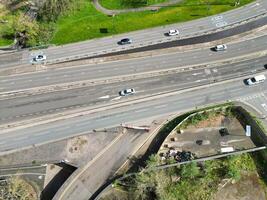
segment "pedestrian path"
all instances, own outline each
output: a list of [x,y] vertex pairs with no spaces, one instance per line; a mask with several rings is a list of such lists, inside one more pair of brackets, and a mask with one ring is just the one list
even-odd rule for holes
[[99,0],[93,0],[92,2],[96,9],[101,12],[107,15],[116,15],[121,13],[132,12],[136,12],[150,10],[157,10],[163,7],[174,5],[182,1],[183,0],[170,0],[166,2],[158,4],[143,7],[127,9],[113,10],[107,9],[102,6],[99,2]]

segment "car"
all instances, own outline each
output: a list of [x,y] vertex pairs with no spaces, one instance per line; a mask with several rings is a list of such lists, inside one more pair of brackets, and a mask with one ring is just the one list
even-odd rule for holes
[[135,93],[135,89],[133,88],[129,89],[121,90],[119,93],[120,96],[126,96],[131,95]]
[[228,129],[226,128],[221,128],[219,131],[219,132],[222,137],[228,135],[229,135]]
[[117,43],[121,45],[130,44],[132,43],[132,40],[129,38],[126,38],[122,39]]
[[32,60],[34,62],[44,62],[46,59],[46,55],[42,54],[39,54],[35,56]]
[[171,29],[170,31],[169,29],[168,35],[171,36],[179,35],[179,31],[176,29]]
[[215,51],[223,51],[227,49],[227,46],[224,44],[219,44],[221,45],[216,45],[214,48]]
[[264,75],[257,75],[257,76],[250,78],[246,79],[245,81],[247,85],[253,85],[264,82],[266,78]]

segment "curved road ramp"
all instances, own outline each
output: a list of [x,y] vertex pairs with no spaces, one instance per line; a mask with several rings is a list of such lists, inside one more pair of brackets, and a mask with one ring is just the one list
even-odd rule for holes
[[[246,110],[239,105],[235,106],[232,104],[223,104],[225,105],[214,106],[196,111],[177,116],[173,116],[169,119],[151,127],[150,132],[130,129],[126,129],[104,149],[91,161],[73,173],[71,177],[66,181],[54,197],[54,200],[76,199],[87,200],[96,198],[103,188],[100,187],[108,180],[109,180],[125,161],[129,155],[133,155],[133,152],[139,153],[131,147],[138,146],[137,151],[145,147],[150,150],[146,152],[152,153],[151,148],[161,156],[163,161],[168,157],[173,157],[178,162],[170,165],[166,164],[148,170],[156,170],[183,164],[194,161],[201,161],[210,160],[226,156],[261,150],[264,149],[267,142],[267,137],[264,132]],[[251,126],[251,136],[246,136],[246,131],[245,126]],[[149,140],[149,144],[144,145],[148,139],[152,137],[153,134],[153,140]],[[108,189],[112,186],[108,184]]]

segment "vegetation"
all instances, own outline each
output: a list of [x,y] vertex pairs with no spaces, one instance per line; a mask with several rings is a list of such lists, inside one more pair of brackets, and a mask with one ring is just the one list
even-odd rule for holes
[[39,12],[39,16],[42,20],[47,21],[54,21],[61,15],[62,15],[73,8],[74,8],[75,2],[77,1],[73,0],[46,0],[42,6]]
[[[22,1],[10,0],[0,4],[0,45],[11,44],[15,37],[18,39],[21,46],[37,46],[52,43],[59,45],[74,42],[121,33],[178,22],[182,22],[220,13],[237,7],[235,5],[236,0],[184,0],[175,6],[165,7],[157,11],[146,11],[120,14],[115,16],[107,16],[97,11],[92,4],[91,0],[45,0],[43,4],[38,1]],[[101,0],[112,4],[118,3],[127,7],[137,5],[135,0]],[[34,18],[27,16],[29,11],[31,2],[35,2],[38,7],[38,17]],[[139,0],[137,1],[148,5],[162,2],[167,0]],[[241,6],[254,0],[242,0],[238,6]]]
[[[99,0],[100,4],[104,7],[108,9],[120,9],[131,8],[142,7],[150,5],[157,4],[165,2],[167,2],[170,0]],[[238,3],[238,0],[180,0],[181,3],[177,4],[177,6],[186,5],[190,6],[197,5],[222,5],[232,5],[234,6],[237,1]],[[244,3],[249,2],[245,0],[246,2],[239,1],[241,2],[239,3]]]
[[194,113],[178,127],[176,128],[179,129],[184,129],[188,127],[190,125],[196,126],[197,125],[201,122],[206,120],[211,119],[217,116],[222,115],[229,117],[234,117],[235,115],[234,107],[230,105],[226,106],[224,105],[220,105],[222,106],[218,106],[211,109],[207,109],[203,111],[195,111],[195,115]]
[[[187,21],[227,11],[236,7],[234,5],[235,0],[221,1],[222,3],[216,5],[200,4],[201,0],[186,0],[176,6],[168,7],[163,8],[156,12],[150,11],[146,11],[130,13],[126,13],[114,16],[107,16],[97,11],[89,0],[83,0],[79,10],[73,11],[66,16],[60,17],[56,24],[56,32],[52,40],[52,43],[57,44],[62,44],[100,37],[142,29],[152,27],[179,22]],[[254,0],[245,0],[241,2],[239,6],[241,6]],[[105,28],[109,31],[106,33],[100,30]],[[207,4],[215,0],[206,0]]]
[[104,7],[108,9],[117,9],[132,8],[141,7],[150,5],[157,4],[169,1],[167,0],[99,0],[99,3]]
[[11,179],[3,180],[5,181],[4,184],[2,179],[2,181],[0,193],[0,200],[5,200],[9,199],[16,200],[37,200],[37,195],[32,186],[27,182],[23,179],[17,176],[13,177],[9,178]]
[[[128,199],[141,199],[176,200],[177,198],[182,200],[193,199],[204,200],[211,199],[212,195],[216,192],[219,184],[224,179],[234,180],[236,181],[240,180],[242,173],[255,173],[256,167],[252,158],[249,154],[241,154],[243,155],[233,156],[222,159],[207,161],[203,163],[197,163],[193,162],[189,164],[183,165],[162,170],[148,171],[144,171],[132,177],[119,182],[117,181],[115,186],[122,188],[131,194]],[[159,158],[154,154],[149,160],[147,166],[148,169],[160,164]]]

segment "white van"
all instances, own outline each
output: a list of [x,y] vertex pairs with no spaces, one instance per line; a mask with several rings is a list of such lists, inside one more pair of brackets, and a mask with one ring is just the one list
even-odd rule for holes
[[247,79],[246,81],[248,85],[252,85],[264,82],[266,78],[264,75],[257,75],[257,76]]

